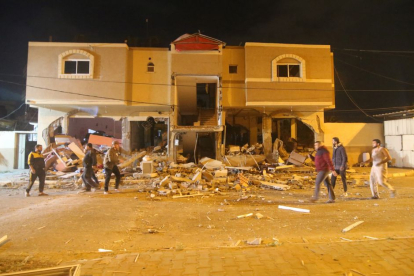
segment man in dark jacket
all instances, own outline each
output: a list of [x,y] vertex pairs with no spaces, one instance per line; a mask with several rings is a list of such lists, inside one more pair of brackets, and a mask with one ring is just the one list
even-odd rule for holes
[[[343,185],[344,192],[343,196],[348,196],[347,191],[346,172],[347,160],[347,156],[346,151],[342,144],[340,142],[338,137],[334,137],[332,143],[333,141],[333,152],[332,159],[334,168],[336,173],[340,175]],[[335,187],[337,176],[332,175],[331,180],[332,187],[335,188]]]
[[44,158],[42,152],[42,145],[36,145],[35,147],[35,151],[33,151],[29,154],[28,159],[28,163],[30,167],[30,175],[29,184],[26,190],[25,196],[28,197],[30,196],[30,191],[36,179],[39,178],[39,196],[47,196],[47,194],[43,192],[46,176],[45,167],[45,163]]
[[317,171],[317,175],[315,183],[315,191],[313,196],[310,201],[315,203],[319,197],[320,185],[323,181],[328,190],[329,197],[329,201],[326,203],[335,203],[335,195],[333,189],[329,180],[329,175],[331,171],[333,175],[337,176],[335,171],[333,165],[329,152],[326,147],[322,145],[321,141],[316,141],[314,145],[316,152],[315,157],[308,155],[315,163],[316,171]]
[[88,143],[85,149],[85,153],[86,153],[83,159],[83,161],[84,171],[82,175],[82,179],[86,187],[85,191],[87,192],[91,191],[92,188],[97,188],[99,187],[99,183],[97,184],[94,180],[94,172],[93,168],[96,164],[96,154],[93,150],[93,147],[91,143]]

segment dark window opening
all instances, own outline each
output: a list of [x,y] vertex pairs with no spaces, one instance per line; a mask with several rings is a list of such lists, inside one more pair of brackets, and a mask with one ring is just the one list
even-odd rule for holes
[[289,77],[300,77],[300,70],[299,65],[289,65]]
[[277,65],[277,76],[280,77],[301,77],[300,74],[300,65],[289,64],[287,65]]
[[64,73],[67,74],[76,74],[76,61],[65,61],[65,68]]
[[209,109],[215,109],[216,105],[216,83],[198,83],[196,84],[197,94],[197,106],[198,108]]
[[277,76],[280,77],[288,77],[288,65],[278,65],[277,68]]
[[147,72],[153,73],[154,71],[155,73],[155,65],[151,62],[147,64]]
[[77,73],[80,74],[89,74],[89,61],[78,61]]
[[237,65],[229,65],[229,73],[232,74],[237,74]]
[[89,74],[90,68],[90,62],[89,60],[83,61],[75,61],[71,60],[69,61],[65,61],[64,72],[64,74]]

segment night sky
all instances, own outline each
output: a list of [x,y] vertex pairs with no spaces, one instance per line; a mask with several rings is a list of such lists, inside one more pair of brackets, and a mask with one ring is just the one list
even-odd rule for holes
[[[368,0],[328,1],[223,1],[135,1],[129,0],[107,1],[100,0],[68,1],[53,0],[47,1],[0,0],[0,80],[12,81],[24,84],[28,41],[48,41],[51,35],[54,42],[98,42],[121,43],[128,39],[129,46],[153,46],[166,47],[176,38],[185,33],[199,32],[224,41],[229,45],[241,45],[245,42],[297,43],[304,44],[327,44],[331,45],[335,60],[335,68],[345,88],[358,105],[369,114],[375,114],[400,110],[405,108],[391,109],[390,107],[408,106],[414,109],[414,1],[406,0],[372,1]],[[374,122],[355,107],[345,94],[336,76],[336,110],[326,113],[328,120]],[[0,82],[0,101],[11,100],[21,103],[24,99],[25,87]],[[146,18],[149,22],[147,30]]]

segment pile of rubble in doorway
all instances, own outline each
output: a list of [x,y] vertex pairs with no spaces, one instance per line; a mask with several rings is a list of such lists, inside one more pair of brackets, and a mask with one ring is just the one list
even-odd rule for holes
[[[242,200],[260,189],[271,189],[283,191],[291,189],[304,189],[313,187],[316,175],[312,162],[306,157],[310,150],[294,151],[289,154],[285,151],[281,142],[276,139],[273,152],[265,157],[262,144],[238,146],[229,146],[226,153],[221,161],[205,157],[197,163],[177,163],[169,161],[165,149],[158,147],[152,147],[142,151],[130,152],[122,152],[122,161],[118,166],[122,174],[121,187],[136,187],[138,191],[148,193],[148,197],[157,200],[164,196],[170,196],[174,198],[197,197],[209,194],[221,194],[232,191],[240,193]],[[44,153],[47,168],[46,187],[75,190],[82,188],[82,161],[84,154],[80,141],[70,136],[62,135],[57,135],[54,142],[45,148]],[[89,140],[97,151],[97,177],[100,182],[104,183],[103,158],[105,153],[110,147],[114,138],[90,135]],[[2,187],[16,188],[26,185],[28,180],[28,173],[26,173],[13,182],[3,183]],[[366,180],[369,175],[359,175],[351,174],[349,181],[354,183],[362,179]],[[110,185],[114,185],[115,181],[111,180]],[[355,173],[354,169],[348,172]]]

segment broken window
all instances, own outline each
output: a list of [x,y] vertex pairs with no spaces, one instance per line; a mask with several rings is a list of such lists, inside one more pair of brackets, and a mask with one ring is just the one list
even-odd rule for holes
[[66,60],[64,63],[64,74],[89,74],[90,66],[90,61],[88,60]]
[[232,74],[237,74],[237,65],[229,65],[229,73]]
[[152,73],[156,72],[155,71],[155,65],[151,62],[150,61],[147,65],[147,72]]
[[281,65],[277,65],[277,76],[280,77],[301,77],[300,74],[300,65],[292,64],[285,64]]

